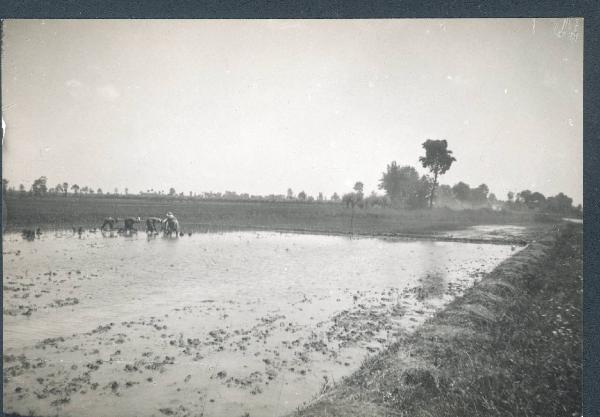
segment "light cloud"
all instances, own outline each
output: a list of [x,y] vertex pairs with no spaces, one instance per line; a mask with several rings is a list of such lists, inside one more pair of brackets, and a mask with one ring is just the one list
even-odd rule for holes
[[120,97],[120,93],[119,92],[113,85],[109,84],[108,84],[101,87],[97,88],[97,93],[103,98],[107,100],[111,101],[115,100]]
[[65,86],[67,87],[67,92],[73,97],[77,98],[82,96],[84,92],[82,88],[84,85],[80,80],[74,79],[70,79],[65,82]]
[[67,87],[75,89],[81,88],[83,85],[84,84],[80,81],[76,79],[71,79],[67,81],[65,83]]

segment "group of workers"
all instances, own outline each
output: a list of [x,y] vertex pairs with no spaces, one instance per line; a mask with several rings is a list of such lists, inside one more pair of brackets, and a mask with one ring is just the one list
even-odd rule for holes
[[[170,212],[168,212],[165,218],[153,217],[149,217],[145,219],[146,229],[146,233],[151,234],[157,234],[161,231],[171,234],[172,232],[179,233],[179,226],[178,221],[174,215]],[[143,222],[139,216],[137,217],[128,217],[124,219],[121,219],[110,217],[105,218],[100,230],[103,231],[108,227],[109,232],[115,229],[115,224],[122,220],[124,223],[124,227],[118,230],[127,233],[136,232],[135,224]]]

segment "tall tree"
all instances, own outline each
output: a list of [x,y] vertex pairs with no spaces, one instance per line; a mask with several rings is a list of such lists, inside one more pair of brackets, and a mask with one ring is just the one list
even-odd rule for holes
[[34,181],[32,185],[32,190],[33,194],[37,196],[44,195],[48,192],[47,185],[47,179],[44,175]]
[[547,206],[550,211],[562,213],[566,213],[573,209],[572,204],[572,199],[561,192],[557,195],[553,197],[548,197],[546,201]]
[[477,187],[471,190],[470,194],[470,198],[471,202],[475,205],[477,205],[486,204],[489,191],[489,190],[488,186],[486,184],[482,184]]
[[448,171],[453,163],[457,160],[452,156],[452,152],[448,148],[448,144],[446,140],[435,140],[427,139],[422,145],[427,155],[419,157],[419,160],[424,168],[428,168],[433,175],[433,177],[429,199],[429,207],[432,207],[436,188],[438,184],[438,177]]
[[307,198],[306,192],[302,191],[298,194],[298,199],[301,200],[306,200]]
[[293,190],[290,188],[288,188],[287,193],[287,199],[291,199],[290,200],[294,198]]
[[8,189],[9,180],[3,178],[2,180],[2,184],[3,194],[6,194]]
[[362,194],[363,194],[364,186],[364,184],[363,183],[359,181],[360,182],[356,182],[353,188],[357,193]]
[[78,194],[79,190],[80,187],[76,184],[73,184],[71,187],[71,191],[72,189],[75,194]]
[[394,161],[387,165],[386,172],[382,173],[382,177],[378,186],[378,188],[386,191],[386,194],[392,201],[404,203],[408,204],[408,200],[414,197],[418,191],[420,178],[419,179],[419,174],[415,168],[410,166],[398,166],[396,162]]
[[532,192],[529,190],[523,190],[518,194],[519,198],[519,202],[524,203],[527,208],[532,209],[537,209],[541,208],[546,201],[546,199],[544,195],[538,192]]
[[522,203],[526,204],[531,198],[532,192],[529,190],[524,190],[518,193],[517,194],[516,199],[518,203]]
[[415,184],[415,185],[408,197],[406,202],[409,208],[414,209],[421,209],[427,207],[431,189],[432,185],[432,180],[428,175],[423,175]]
[[67,197],[69,186],[68,182],[63,182],[62,187],[64,194],[65,197]]
[[469,185],[463,182],[459,182],[452,187],[452,190],[456,199],[463,203],[469,200],[470,196],[471,190]]
[[542,193],[538,192],[533,192],[531,196],[530,206],[537,209],[542,208],[542,207],[546,201],[546,198]]

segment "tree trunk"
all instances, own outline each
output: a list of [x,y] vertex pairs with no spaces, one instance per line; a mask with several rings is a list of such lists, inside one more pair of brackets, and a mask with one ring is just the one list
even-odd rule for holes
[[350,233],[352,237],[353,234],[353,227],[354,211],[354,204],[352,204],[352,211],[351,218],[351,222]]
[[432,209],[434,196],[437,183],[438,174],[436,171],[434,174],[434,180],[430,196],[429,208]]

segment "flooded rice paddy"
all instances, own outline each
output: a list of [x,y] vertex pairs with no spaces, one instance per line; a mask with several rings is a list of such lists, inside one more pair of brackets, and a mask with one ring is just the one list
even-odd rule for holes
[[109,237],[87,232],[81,237],[69,232],[53,232],[29,242],[17,234],[4,234],[3,260],[4,412],[46,416],[276,416],[289,413],[317,394],[324,387],[355,371],[366,356],[384,349],[397,335],[412,331],[441,307],[514,252],[508,245],[402,241],[256,232],[187,235],[177,239],[151,238],[142,233],[132,237]]

